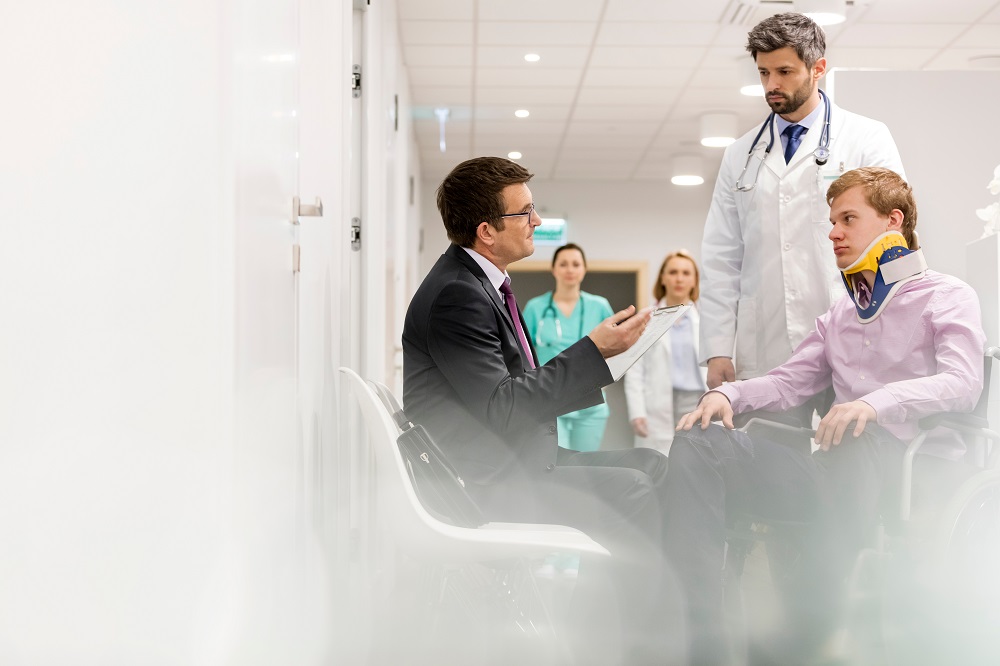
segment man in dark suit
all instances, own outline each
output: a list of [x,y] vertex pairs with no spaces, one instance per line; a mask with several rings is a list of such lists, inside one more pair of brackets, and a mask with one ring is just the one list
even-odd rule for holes
[[[429,272],[410,303],[404,325],[404,408],[410,419],[425,426],[463,476],[468,489],[490,520],[565,524],[582,529],[610,549],[613,557],[606,573],[616,591],[616,598],[599,604],[606,617],[581,619],[581,654],[606,663],[607,655],[591,649],[608,631],[608,613],[619,615],[626,663],[670,663],[666,635],[675,646],[680,630],[662,623],[672,602],[672,581],[663,559],[661,508],[667,459],[651,448],[580,453],[557,447],[556,416],[601,402],[601,388],[614,380],[605,359],[633,346],[650,318],[631,306],[604,321],[582,339],[539,368],[510,287],[507,266],[534,253],[533,231],[540,224],[527,183],[533,175],[511,160],[484,156],[461,163],[445,178],[437,193],[437,204],[452,244]],[[587,586],[600,578],[595,562],[583,562],[577,600],[586,597]]]

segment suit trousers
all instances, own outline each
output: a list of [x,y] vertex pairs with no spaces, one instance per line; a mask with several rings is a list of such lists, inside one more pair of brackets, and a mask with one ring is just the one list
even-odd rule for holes
[[663,503],[666,496],[667,460],[661,453],[647,448],[577,453],[560,447],[555,468],[516,484],[502,484],[489,488],[485,501],[477,496],[490,520],[562,524],[580,529],[610,550],[611,558],[583,557],[574,596],[574,634],[571,638],[578,663],[611,664],[679,664],[685,662],[686,637],[679,585],[666,563],[663,535]]
[[768,639],[770,654],[757,654],[760,663],[808,663],[809,657],[826,640],[841,610],[845,579],[859,550],[873,537],[881,515],[898,515],[898,491],[904,444],[881,427],[870,424],[858,439],[853,437],[849,427],[840,445],[810,455],[801,450],[714,424],[704,431],[697,427],[677,434],[672,447],[666,492],[668,553],[684,589],[691,637],[690,653],[694,664],[724,664],[730,661],[722,611],[722,575],[727,522],[747,513],[761,520],[802,522],[800,560],[788,589],[782,635]]

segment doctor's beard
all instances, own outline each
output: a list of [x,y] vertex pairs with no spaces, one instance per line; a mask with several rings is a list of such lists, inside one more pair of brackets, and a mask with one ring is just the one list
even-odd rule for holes
[[[802,86],[794,91],[790,96],[785,93],[767,92],[765,96],[765,100],[773,112],[779,115],[785,115],[796,112],[799,108],[809,100],[811,96],[816,95],[816,90],[812,81],[808,79]],[[766,98],[773,94],[781,95],[782,99],[776,102],[771,102]]]

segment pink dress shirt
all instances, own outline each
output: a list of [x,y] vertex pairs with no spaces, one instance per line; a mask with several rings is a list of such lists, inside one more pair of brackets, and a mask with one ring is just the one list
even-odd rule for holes
[[[985,342],[978,298],[973,289],[957,278],[928,270],[923,277],[903,285],[879,317],[867,324],[859,323],[853,301],[846,295],[816,320],[815,328],[797,348],[790,359],[762,377],[722,385],[717,390],[728,397],[736,413],[759,409],[783,411],[796,406],[833,384],[836,405],[860,399],[875,408],[878,423],[906,443],[918,433],[918,419],[937,412],[969,412],[975,405],[983,387],[983,353]],[[956,433],[940,428],[928,438],[921,452],[954,459],[964,453],[964,445]]]

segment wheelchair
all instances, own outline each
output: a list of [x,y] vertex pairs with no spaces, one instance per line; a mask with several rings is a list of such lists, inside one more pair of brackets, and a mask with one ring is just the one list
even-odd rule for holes
[[[1000,347],[990,347],[984,354],[984,392],[970,414],[936,414],[920,420],[920,434],[909,444],[903,458],[898,516],[885,516],[873,546],[860,552],[848,580],[845,611],[832,649],[831,664],[1000,664],[1000,642],[994,637],[1000,624],[1000,473],[1000,434],[990,426],[987,416],[992,366],[1000,359]],[[749,514],[736,517],[728,531],[723,593],[735,655],[746,655],[747,622],[742,591],[744,564],[748,555],[759,542],[766,544],[772,585],[779,594],[793,581],[797,560],[796,540],[805,524],[764,520]],[[929,432],[941,426],[962,433],[968,449],[964,460],[955,462],[918,455]],[[810,444],[813,430],[754,418],[742,428],[747,433],[779,433],[796,447]]]

